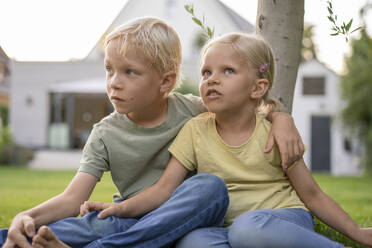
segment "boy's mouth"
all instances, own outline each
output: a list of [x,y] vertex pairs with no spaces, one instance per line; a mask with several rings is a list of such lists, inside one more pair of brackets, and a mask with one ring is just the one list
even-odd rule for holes
[[112,96],[111,99],[111,101],[121,101],[121,102],[126,100],[120,98],[116,96]]

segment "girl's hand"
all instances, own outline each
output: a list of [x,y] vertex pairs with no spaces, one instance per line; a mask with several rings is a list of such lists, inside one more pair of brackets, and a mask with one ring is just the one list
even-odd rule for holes
[[110,216],[122,217],[126,217],[125,213],[124,208],[121,204],[112,203],[98,202],[90,202],[86,201],[85,203],[81,205],[80,210],[80,215],[83,216],[88,213],[94,211],[102,211],[98,214],[97,218],[103,219]]
[[360,228],[360,235],[356,235],[358,236],[355,238],[356,241],[361,243],[362,244],[367,246],[368,247],[372,247],[372,228]]
[[275,143],[277,144],[280,152],[282,162],[282,166],[285,171],[290,165],[302,158],[304,151],[304,145],[297,129],[294,123],[293,118],[289,114],[281,112],[274,112],[270,113],[270,117],[272,125],[268,140],[266,144],[265,152],[267,153],[271,151]]
[[11,248],[15,247],[24,248],[31,248],[31,244],[27,241],[27,237],[32,238],[35,234],[35,229],[36,231],[34,219],[28,215],[24,214],[21,213],[14,218],[8,232],[8,236],[3,248]]

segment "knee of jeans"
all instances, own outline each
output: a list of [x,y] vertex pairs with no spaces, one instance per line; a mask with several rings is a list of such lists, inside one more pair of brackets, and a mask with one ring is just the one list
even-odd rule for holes
[[208,239],[207,241],[203,232],[203,229],[196,229],[187,234],[178,241],[175,247],[176,248],[205,248],[209,247],[208,243]]
[[222,179],[217,176],[210,174],[205,173],[201,173],[196,175],[192,177],[193,183],[192,181],[193,186],[199,190],[201,190],[206,194],[210,194],[214,196],[216,196],[216,194],[220,195],[224,195],[226,196],[228,195],[227,188],[225,183]]
[[269,232],[264,228],[270,219],[270,215],[259,211],[252,211],[243,214],[236,218],[229,230],[228,235],[228,240],[232,247],[237,248],[243,247],[247,248],[252,247],[258,248],[261,247],[265,247],[266,242],[268,238]]

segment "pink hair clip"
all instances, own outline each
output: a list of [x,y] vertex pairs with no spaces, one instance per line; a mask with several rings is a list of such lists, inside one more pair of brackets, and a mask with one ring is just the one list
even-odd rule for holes
[[259,72],[262,73],[266,72],[267,71],[267,67],[271,64],[268,63],[266,63],[262,65],[259,67]]

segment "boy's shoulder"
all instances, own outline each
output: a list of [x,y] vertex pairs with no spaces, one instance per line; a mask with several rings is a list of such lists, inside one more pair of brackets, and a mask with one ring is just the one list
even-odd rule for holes
[[176,107],[178,112],[189,113],[193,116],[195,116],[201,113],[206,112],[206,110],[200,97],[190,94],[181,94],[176,92],[172,92],[168,97],[169,101],[171,101]]

